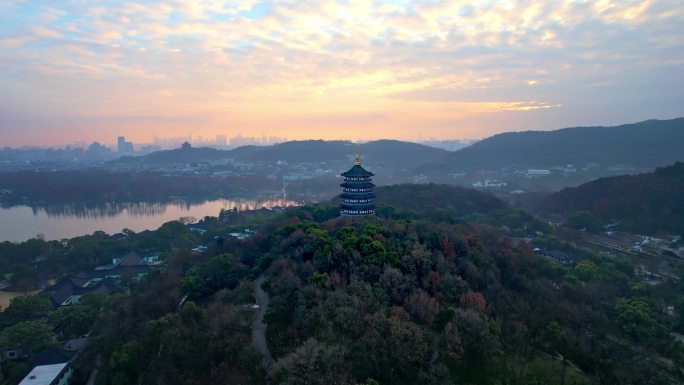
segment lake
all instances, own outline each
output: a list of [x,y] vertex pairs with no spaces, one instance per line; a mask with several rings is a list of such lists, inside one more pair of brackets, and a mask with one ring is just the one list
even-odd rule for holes
[[276,197],[260,198],[221,199],[201,201],[178,200],[166,202],[115,202],[92,204],[75,204],[32,206],[25,205],[0,208],[0,241],[21,242],[39,235],[47,240],[70,238],[95,232],[99,230],[111,234],[117,233],[127,228],[137,232],[156,229],[164,223],[184,217],[192,217],[200,219],[206,216],[217,216],[221,209],[231,210],[235,208],[240,211],[298,205],[299,202]]

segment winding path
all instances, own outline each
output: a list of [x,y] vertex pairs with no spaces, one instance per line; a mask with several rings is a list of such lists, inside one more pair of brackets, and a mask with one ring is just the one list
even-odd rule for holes
[[266,325],[263,321],[264,316],[268,308],[269,302],[269,295],[261,288],[261,284],[265,281],[265,276],[259,276],[254,283],[254,294],[258,308],[255,313],[255,318],[252,325],[252,343],[262,355],[262,365],[265,371],[270,374],[274,365],[274,360],[269,350],[266,338]]

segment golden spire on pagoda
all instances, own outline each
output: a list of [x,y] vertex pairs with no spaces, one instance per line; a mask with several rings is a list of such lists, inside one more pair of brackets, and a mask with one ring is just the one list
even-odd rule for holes
[[357,142],[356,154],[354,164],[360,166],[361,164],[361,159],[359,147],[358,143]]

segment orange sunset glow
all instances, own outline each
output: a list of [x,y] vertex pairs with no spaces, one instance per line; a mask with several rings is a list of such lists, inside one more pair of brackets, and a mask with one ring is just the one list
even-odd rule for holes
[[273,135],[290,139],[316,138],[362,140],[392,137],[405,140],[479,138],[506,131],[614,123],[679,116],[684,92],[684,5],[677,1],[465,1],[231,2],[193,0],[189,1],[5,1],[0,6],[3,22],[0,28],[0,140],[3,145],[55,145],[96,140],[111,144],[119,134],[138,142],[150,142],[154,136]]

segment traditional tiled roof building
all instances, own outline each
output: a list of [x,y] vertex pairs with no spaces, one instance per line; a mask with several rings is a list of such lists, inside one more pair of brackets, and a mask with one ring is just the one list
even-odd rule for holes
[[370,178],[375,175],[362,167],[360,155],[357,153],[354,165],[351,169],[346,172],[341,174],[344,178],[344,182],[340,185],[343,189],[343,193],[339,196],[342,200],[340,207],[340,216],[362,216],[375,214],[375,195],[373,192],[374,185]]

